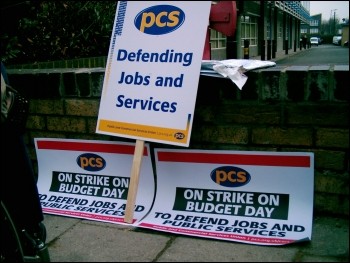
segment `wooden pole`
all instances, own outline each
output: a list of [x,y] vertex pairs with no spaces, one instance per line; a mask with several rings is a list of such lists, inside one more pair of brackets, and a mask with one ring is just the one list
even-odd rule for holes
[[129,223],[133,223],[133,218],[136,199],[139,181],[139,178],[142,161],[143,154],[144,150],[144,146],[145,142],[142,140],[136,140],[136,144],[134,152],[133,162],[131,171],[129,187],[125,212],[124,222]]

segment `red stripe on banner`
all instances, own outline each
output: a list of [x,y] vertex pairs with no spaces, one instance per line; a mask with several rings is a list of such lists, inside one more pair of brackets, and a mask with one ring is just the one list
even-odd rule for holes
[[225,154],[201,153],[188,153],[162,152],[158,152],[158,161],[179,162],[208,163],[226,164],[239,165],[249,165],[272,166],[277,166],[300,167],[310,167],[311,163],[310,160],[310,156],[285,156],[261,155]]
[[158,225],[149,223],[145,223],[141,222],[138,226],[152,229],[156,230],[176,233],[181,234],[198,236],[208,238],[216,238],[224,240],[231,240],[245,243],[266,244],[266,245],[271,244],[283,245],[293,243],[296,241],[293,239],[284,239],[278,238],[262,237],[248,236],[233,234],[227,234],[220,232],[213,232],[197,230],[172,227],[168,227],[163,225]]
[[[37,141],[37,149],[54,150],[77,151],[84,151],[95,152],[108,153],[129,154],[134,155],[135,145],[120,145],[92,143],[77,142],[55,141]],[[145,146],[143,155],[148,156],[147,148]]]
[[54,214],[59,215],[76,217],[80,218],[84,218],[96,220],[102,221],[101,220],[112,222],[124,223],[124,217],[118,217],[106,216],[98,214],[92,214],[81,212],[77,212],[68,210],[64,210],[48,208],[43,208],[43,212],[46,213]]

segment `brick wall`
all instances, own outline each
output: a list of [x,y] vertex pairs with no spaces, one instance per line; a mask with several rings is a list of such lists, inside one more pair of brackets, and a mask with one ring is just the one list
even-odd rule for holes
[[[280,151],[315,152],[315,197],[314,205],[315,213],[345,216],[349,214],[349,65],[344,66],[304,66],[276,67],[247,72],[248,80],[241,92],[229,79],[200,76],[190,148],[255,151]],[[132,141],[127,139],[97,134],[95,133],[100,97],[104,75],[104,67],[67,69],[62,68],[46,69],[8,69],[10,83],[30,98],[30,115],[27,125],[28,131],[25,135],[34,165],[37,170],[36,156],[33,139],[41,137],[104,140],[113,140]],[[172,146],[161,144],[152,144],[156,147],[172,148]]]

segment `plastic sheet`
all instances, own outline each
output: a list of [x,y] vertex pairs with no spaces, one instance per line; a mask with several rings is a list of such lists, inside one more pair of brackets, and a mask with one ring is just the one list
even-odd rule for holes
[[263,68],[276,66],[276,63],[271,61],[252,60],[244,59],[231,59],[227,60],[203,60],[201,67],[201,75],[231,79],[233,83],[235,83],[241,91],[248,78],[244,73],[251,70]]

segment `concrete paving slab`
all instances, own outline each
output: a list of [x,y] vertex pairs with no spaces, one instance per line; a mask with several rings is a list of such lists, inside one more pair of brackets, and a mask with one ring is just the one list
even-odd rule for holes
[[284,246],[261,246],[242,243],[180,235],[123,225],[71,218],[61,216],[45,215],[44,223],[47,229],[48,235],[47,243],[52,262],[184,262],[348,262],[349,256],[349,220],[344,218],[322,217],[315,217],[313,227],[312,240]]
[[297,248],[289,247],[275,247],[259,246],[234,242],[206,239],[195,238],[189,237],[177,237],[164,254],[159,258],[158,262],[258,262],[262,260],[265,262],[279,262],[292,261],[295,254],[298,250]]

